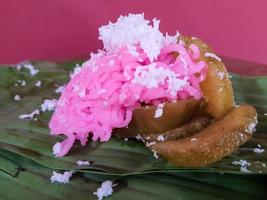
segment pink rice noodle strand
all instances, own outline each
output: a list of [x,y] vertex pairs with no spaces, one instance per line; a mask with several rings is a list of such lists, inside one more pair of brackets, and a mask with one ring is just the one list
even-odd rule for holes
[[[56,110],[51,119],[49,126],[53,135],[63,134],[67,137],[61,144],[62,148],[58,155],[60,157],[66,155],[73,145],[75,140],[79,140],[82,145],[86,145],[89,133],[93,141],[108,141],[111,137],[112,129],[126,127],[131,121],[133,110],[141,105],[141,103],[152,104],[156,104],[167,101],[171,101],[191,98],[200,99],[202,95],[199,84],[204,80],[206,72],[206,63],[203,61],[197,61],[200,57],[200,53],[197,45],[191,45],[189,51],[185,48],[184,44],[171,44],[162,48],[159,57],[154,61],[156,69],[162,68],[175,73],[177,79],[186,79],[186,84],[182,86],[176,91],[175,95],[171,94],[168,89],[168,77],[161,83],[157,87],[149,88],[144,85],[134,82],[136,69],[142,67],[146,70],[151,63],[145,53],[138,47],[137,51],[139,55],[135,56],[130,53],[127,48],[123,48],[116,52],[102,52],[93,59],[88,61],[83,64],[81,71],[72,78],[67,85],[65,90],[59,99]],[[173,56],[172,52],[178,52],[178,57]]]

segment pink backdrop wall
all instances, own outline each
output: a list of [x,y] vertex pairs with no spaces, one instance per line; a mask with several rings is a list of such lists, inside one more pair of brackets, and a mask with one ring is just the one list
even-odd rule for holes
[[126,14],[130,12],[138,13],[144,12],[146,17],[150,19],[154,17],[161,19],[161,30],[174,34],[177,28],[182,34],[194,35],[205,39],[219,54],[267,64],[267,0],[204,0],[200,1],[192,0],[162,0],[164,1],[150,0],[69,0],[0,0],[0,63],[16,63],[22,60],[29,59],[48,59],[52,60],[88,57],[89,53],[101,47],[98,37],[98,33],[97,28],[101,25],[106,24],[109,20],[113,21],[121,14]]

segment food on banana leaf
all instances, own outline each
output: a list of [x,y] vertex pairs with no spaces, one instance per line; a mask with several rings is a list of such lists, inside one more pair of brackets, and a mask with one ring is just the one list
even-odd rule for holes
[[[120,16],[116,23],[110,23],[99,28],[99,38],[103,43],[103,49],[91,54],[91,58],[79,67],[75,68],[70,80],[61,95],[57,103],[56,109],[49,123],[52,135],[65,135],[66,139],[62,142],[58,142],[54,147],[56,156],[61,157],[68,153],[77,139],[85,146],[89,137],[94,141],[107,142],[113,134],[118,137],[123,138],[142,137],[144,141],[156,143],[149,147],[178,166],[186,166],[193,167],[202,166],[216,161],[227,155],[250,138],[246,131],[247,126],[256,124],[256,112],[251,106],[234,107],[233,91],[229,76],[224,65],[221,61],[206,44],[199,39],[192,37],[181,36],[178,32],[173,36],[159,32],[159,20],[154,19],[152,23],[144,18],[144,14],[130,14],[126,16]],[[191,147],[191,138],[199,138],[196,146]],[[221,150],[215,149],[216,157],[211,151],[215,145],[221,145]],[[241,134],[245,136],[243,140],[237,139]],[[189,144],[189,148],[183,148],[183,144]],[[225,123],[230,121],[230,126]],[[252,129],[248,131],[252,133]]]

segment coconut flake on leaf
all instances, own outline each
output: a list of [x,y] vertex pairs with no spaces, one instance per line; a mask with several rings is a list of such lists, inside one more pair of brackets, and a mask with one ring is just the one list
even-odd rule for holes
[[53,155],[54,153],[55,157],[59,157],[57,156],[61,151],[62,147],[61,143],[57,142],[53,147]]
[[30,64],[24,64],[23,67],[29,70],[31,76],[35,76],[39,71],[38,69],[35,69],[33,65],[29,63]]
[[40,87],[42,83],[39,79],[35,84],[36,87]]
[[108,180],[104,182],[100,185],[102,186],[98,188],[96,192],[93,193],[98,197],[98,200],[102,200],[104,197],[108,197],[109,196],[113,193],[113,189],[112,187],[116,186],[112,184],[114,183],[113,182]]
[[19,115],[20,120],[21,119],[25,119],[32,118],[36,115],[39,115],[40,113],[41,112],[37,109],[35,110],[31,113],[29,114],[25,114]]
[[69,171],[65,171],[63,174],[55,172],[54,170],[53,173],[53,174],[50,179],[51,181],[51,183],[57,182],[60,183],[67,184],[69,183],[69,179],[70,179],[73,173],[74,172]]
[[59,94],[63,92],[65,90],[65,86],[59,86],[55,89],[55,93]]
[[75,163],[80,166],[85,165],[90,165],[90,162],[88,161],[79,160]]
[[246,160],[240,160],[238,161],[233,161],[232,164],[235,165],[240,165],[240,171],[245,173],[249,173],[251,171],[246,167],[248,167],[252,164],[250,163]]
[[51,111],[55,110],[57,102],[57,100],[55,99],[45,99],[41,106],[41,108],[42,112]]
[[16,101],[20,101],[21,100],[21,96],[17,94],[17,95],[14,96],[14,100]]

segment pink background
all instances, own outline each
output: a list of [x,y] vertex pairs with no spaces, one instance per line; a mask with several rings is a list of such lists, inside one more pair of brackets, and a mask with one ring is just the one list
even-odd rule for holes
[[29,59],[44,59],[53,60],[79,58],[87,58],[90,52],[101,48],[101,44],[98,40],[98,27],[110,21],[114,21],[120,14],[126,14],[130,12],[139,13],[144,12],[146,17],[150,19],[154,17],[161,19],[161,30],[174,34],[177,28],[182,34],[194,35],[203,39],[209,43],[214,49],[219,54],[267,64],[267,0],[204,0],[200,1],[192,0],[162,0],[143,0],[61,0],[0,0],[0,64],[7,63],[16,63],[22,60]]

